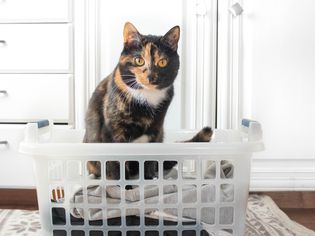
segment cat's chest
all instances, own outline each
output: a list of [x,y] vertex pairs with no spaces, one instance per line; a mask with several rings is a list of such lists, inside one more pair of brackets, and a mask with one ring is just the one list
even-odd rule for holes
[[113,123],[118,124],[116,125],[123,124],[128,124],[132,125],[133,124],[146,128],[150,127],[155,121],[157,113],[159,113],[160,112],[150,108],[149,108],[143,105],[134,103],[134,101],[127,102],[125,101],[124,103],[120,102],[115,102],[117,103],[112,104],[105,109],[105,118],[106,124]]
[[120,118],[121,119],[117,119],[117,122],[133,124],[135,124],[141,127],[146,128],[150,127],[151,126],[155,123],[156,117],[157,114],[154,114],[154,111],[140,106],[133,106],[135,107],[131,107],[130,110],[121,111]]
[[159,107],[164,100],[168,99],[168,90],[171,88],[167,87],[169,88],[159,89],[138,89],[128,88],[129,92],[134,100],[136,100],[138,103],[150,106],[153,108],[155,108]]

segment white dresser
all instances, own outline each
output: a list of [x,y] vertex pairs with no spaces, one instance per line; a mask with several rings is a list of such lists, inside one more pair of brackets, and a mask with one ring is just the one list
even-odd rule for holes
[[74,121],[74,56],[73,5],[72,0],[0,0],[0,187],[33,186],[34,182],[32,171],[32,162],[24,157],[20,157],[17,152],[18,144],[23,134],[23,124],[32,121],[43,119],[53,119],[55,123],[65,126],[71,126]]

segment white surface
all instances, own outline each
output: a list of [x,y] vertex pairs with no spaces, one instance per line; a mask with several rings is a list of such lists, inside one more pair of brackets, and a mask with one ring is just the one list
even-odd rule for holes
[[0,74],[0,88],[7,91],[7,95],[0,94],[0,122],[24,122],[42,119],[53,119],[57,122],[69,122],[70,114],[70,85],[72,81],[69,75],[55,75],[51,74],[39,75],[25,75],[21,74],[17,75],[9,74]]
[[48,73],[46,72],[55,73],[71,73],[71,51],[72,53],[71,44],[71,26],[67,24],[0,24],[1,40],[6,40],[6,45],[0,47],[0,73]]
[[242,115],[242,106],[243,92],[241,87],[243,79],[241,67],[242,67],[242,47],[241,43],[242,37],[242,15],[234,16],[231,11],[232,1],[228,0],[220,0],[218,3],[218,70],[217,78],[218,76],[217,87],[217,128],[224,128],[233,129],[237,128],[239,123],[242,118],[247,117]]
[[205,126],[215,127],[216,113],[216,75],[217,69],[216,65],[217,61],[216,55],[217,47],[217,1],[211,0],[193,0],[189,1],[184,1],[183,26],[181,39],[183,48],[181,57],[182,73],[183,78],[181,84],[183,93],[181,98],[182,110],[181,118],[182,120],[182,128],[187,129],[199,129]]
[[315,2],[311,0],[296,1],[292,0],[264,1],[254,0],[245,0],[243,17],[244,27],[244,40],[243,44],[244,52],[244,74],[245,92],[244,115],[260,121],[264,131],[265,151],[256,155],[257,159],[254,163],[261,172],[253,174],[253,183],[258,189],[260,183],[262,189],[268,189],[268,184],[274,190],[288,189],[293,190],[305,189],[310,190],[315,190],[315,169],[313,168],[315,160],[315,95],[314,91],[315,85],[315,68],[314,64],[315,58],[315,15],[313,11],[315,7]]
[[[73,72],[75,76],[75,82],[73,87],[75,96],[72,109],[74,113],[73,116],[73,121],[74,127],[83,129],[84,127],[85,120],[84,120],[88,102],[88,90],[88,81],[90,81],[90,77],[88,72],[95,71],[95,66],[91,66],[94,70],[90,69],[89,64],[90,59],[96,58],[96,55],[92,56],[90,52],[89,47],[86,46],[88,42],[95,47],[99,44],[92,40],[93,44],[88,39],[86,32],[89,28],[89,24],[86,23],[86,19],[89,19],[90,14],[86,13],[87,9],[91,8],[86,6],[84,0],[77,0],[73,6],[73,11],[75,14],[73,20],[73,49],[73,63],[74,65]],[[88,1],[89,4],[95,1]],[[90,33],[87,35],[95,35]],[[94,10],[94,15],[96,14]]]
[[70,9],[72,9],[68,7],[70,0],[0,0],[0,22],[41,22],[45,21],[50,22],[61,21],[65,22],[69,20],[70,16]]
[[[251,104],[246,114],[251,114],[252,118],[260,121],[263,126],[266,151],[259,156],[264,157],[286,158],[299,157],[315,157],[315,150],[314,146],[315,140],[315,95],[314,91],[315,85],[315,69],[314,65],[315,55],[315,16],[312,10],[315,6],[315,2],[311,0],[296,1],[290,0],[284,0],[275,2],[271,0],[263,1],[256,0],[252,5],[252,10],[248,12],[244,21],[248,21],[253,27],[244,28],[245,36],[252,40],[252,46],[245,58],[244,65],[246,71],[247,62],[252,64],[252,71],[250,75],[252,80],[251,95]],[[247,41],[245,37],[245,47]]]

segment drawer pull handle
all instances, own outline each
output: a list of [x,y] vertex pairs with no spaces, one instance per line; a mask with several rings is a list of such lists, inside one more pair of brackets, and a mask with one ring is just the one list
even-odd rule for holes
[[0,141],[0,145],[8,145],[8,141],[4,140],[5,141]]
[[3,94],[5,96],[9,95],[7,94],[9,93],[5,90],[0,90],[0,95]]
[[0,47],[4,47],[7,46],[7,42],[4,40],[0,40]]

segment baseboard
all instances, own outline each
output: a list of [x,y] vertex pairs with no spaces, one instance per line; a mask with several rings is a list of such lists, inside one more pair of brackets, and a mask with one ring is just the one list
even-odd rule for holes
[[3,209],[21,209],[34,210],[38,209],[38,204],[36,192],[36,189],[0,189],[0,208]]
[[261,157],[259,158],[253,158],[251,172],[250,187],[250,191],[259,191],[263,192],[272,191],[315,191],[315,157],[285,158],[271,158]]

